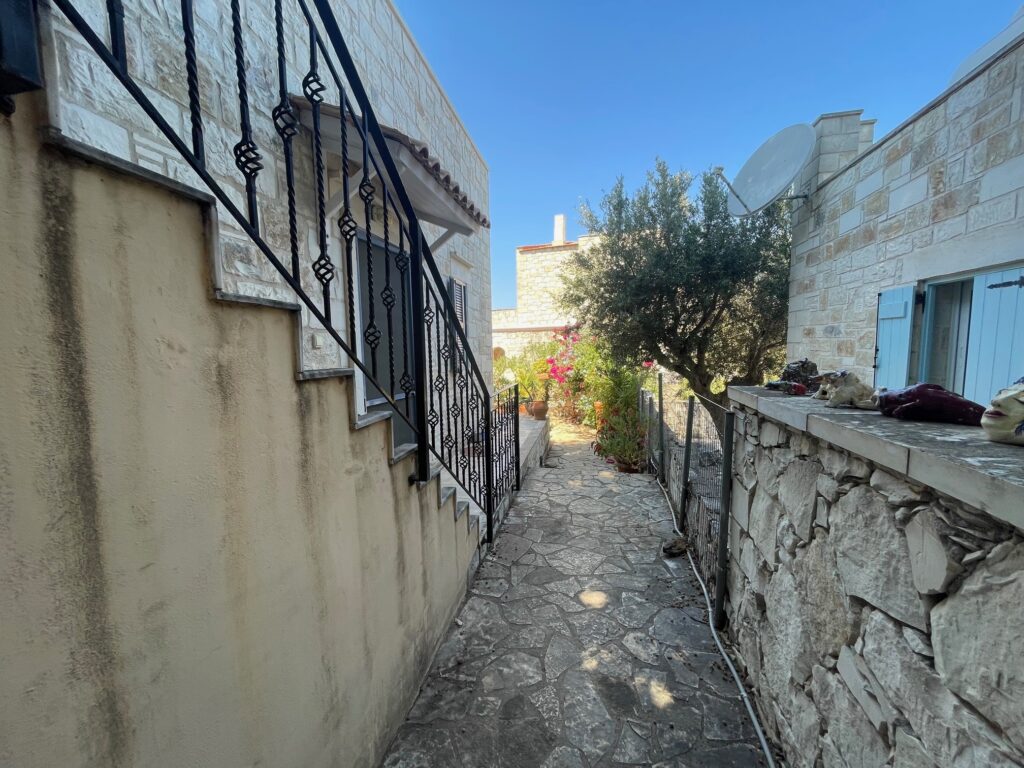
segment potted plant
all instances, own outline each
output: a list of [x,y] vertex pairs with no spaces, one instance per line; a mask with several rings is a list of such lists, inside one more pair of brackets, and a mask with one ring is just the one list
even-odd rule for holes
[[543,400],[539,400],[533,401],[531,414],[535,420],[545,420],[548,412],[549,384],[549,375],[546,373],[540,373],[537,378],[542,382],[543,390]]

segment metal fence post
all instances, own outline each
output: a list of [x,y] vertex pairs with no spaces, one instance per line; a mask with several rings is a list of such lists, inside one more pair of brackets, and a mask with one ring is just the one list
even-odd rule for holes
[[513,402],[514,420],[514,438],[515,472],[515,487],[517,492],[521,490],[520,438],[520,425],[519,402],[520,391],[518,382],[514,386],[514,398]]
[[648,463],[648,469],[653,463],[653,455],[651,435],[651,427],[653,420],[654,398],[653,393],[649,393],[647,401],[647,416],[645,430],[646,436]]
[[494,425],[494,415],[491,409],[491,397],[490,392],[484,391],[484,405],[486,414],[487,424],[484,435],[485,471],[486,494],[485,498],[486,542],[489,544],[493,542],[493,523],[495,494],[493,440],[492,432]]
[[688,406],[684,450],[682,487],[681,492],[681,518],[682,524],[685,528],[686,522],[686,514],[690,481],[689,477],[692,448],[692,444],[693,424],[695,412],[695,395],[690,395],[688,399]]
[[723,433],[721,494],[720,499],[717,563],[714,610],[714,626],[720,630],[725,624],[725,597],[728,568],[728,549],[731,506],[733,437],[735,413],[730,409],[725,415],[725,428]]
[[412,324],[413,346],[413,368],[415,407],[415,426],[417,434],[417,454],[415,480],[426,481],[430,478],[430,436],[428,431],[427,410],[428,387],[427,376],[427,349],[426,330],[423,318],[425,312],[424,285],[420,232],[417,228],[412,235],[410,244],[411,316],[416,319]]
[[664,411],[663,373],[659,372],[658,377],[658,407],[659,419],[658,423],[659,439],[659,456],[658,477],[660,482],[665,483],[666,471],[665,424]]

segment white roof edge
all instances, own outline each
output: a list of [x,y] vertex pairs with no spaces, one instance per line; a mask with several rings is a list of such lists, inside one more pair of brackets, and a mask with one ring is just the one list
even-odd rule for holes
[[1024,34],[1024,6],[1021,6],[1006,27],[967,57],[954,72],[949,82],[950,86],[954,85],[987,62],[1004,48],[1012,43],[1019,37]]

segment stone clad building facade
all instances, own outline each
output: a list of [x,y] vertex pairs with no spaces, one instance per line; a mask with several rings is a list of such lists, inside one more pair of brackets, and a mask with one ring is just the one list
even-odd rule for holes
[[565,215],[559,214],[554,217],[554,232],[552,242],[542,244],[521,246],[516,249],[516,308],[492,310],[493,347],[511,356],[521,353],[530,342],[550,340],[553,332],[572,324],[573,320],[559,304],[563,266],[578,249],[588,247],[593,240],[592,236],[582,236],[576,241],[567,241]]
[[[490,308],[489,181],[487,164],[391,0],[345,0],[333,9],[404,177],[427,174],[424,193],[448,210],[443,218],[425,218],[424,230],[443,274],[466,286],[467,328],[474,354],[490,380]],[[96,57],[64,17],[44,4],[44,61],[48,83],[49,121],[51,133],[193,189],[204,185]],[[264,0],[243,4],[242,17],[247,42],[249,94],[254,140],[266,160],[257,178],[264,230],[269,243],[288,245],[283,158],[272,149],[281,144],[270,116],[279,99],[273,2]],[[239,121],[231,22],[226,2],[195,2],[195,26],[200,89],[204,99],[204,130],[212,176],[235,192],[237,205],[244,205],[244,189],[230,149],[238,139]],[[185,63],[181,55],[181,4],[170,0],[124,4],[129,66],[180,136],[190,135]],[[228,214],[219,207],[215,279],[222,294],[252,301],[291,301],[288,287],[262,258]],[[310,122],[301,84],[309,66],[307,32],[297,3],[285,1],[288,91],[305,125]],[[347,363],[313,317],[305,316],[301,367],[308,371],[333,369]],[[309,217],[312,200],[300,200],[300,218],[305,218],[309,236],[300,238],[303,263],[311,263],[316,245],[314,220]],[[89,18],[104,19],[103,0],[80,2]],[[329,82],[324,105],[338,105],[339,97]],[[309,139],[295,143],[298,152],[309,155]],[[340,255],[340,236],[332,231],[332,250]],[[299,177],[297,183],[308,188],[312,180]],[[328,168],[338,163],[328,155]]]
[[[729,629],[766,730],[783,747],[789,766],[864,768],[992,768],[1024,765],[1024,665],[1019,647],[1024,581],[1024,452],[1018,446],[989,442],[980,427],[891,419],[876,411],[826,408],[821,402],[751,387],[730,387],[729,394],[735,416],[729,537]],[[962,66],[945,92],[876,144],[859,111],[823,115],[815,124],[818,146],[796,189],[810,197],[794,207],[788,358],[811,357],[822,370],[846,368],[876,386],[899,387],[918,380],[937,383],[982,403],[1024,371],[1024,11],[1006,31]]]
[[993,351],[976,346],[997,333],[979,320],[983,301],[1000,297],[1003,315],[1022,300],[981,285],[1016,280],[1024,260],[1024,124],[1024,37],[1002,46],[891,133],[872,144],[873,124],[858,111],[822,115],[816,122],[817,148],[797,183],[797,192],[810,197],[794,203],[788,347],[788,359],[811,358],[823,369],[849,369],[868,382],[892,387],[927,379],[985,403],[997,388],[1024,374],[1019,362],[1024,349],[1023,321],[1004,320],[999,342],[1006,354],[1017,357],[1016,373],[999,370],[994,379],[971,370],[990,365]]

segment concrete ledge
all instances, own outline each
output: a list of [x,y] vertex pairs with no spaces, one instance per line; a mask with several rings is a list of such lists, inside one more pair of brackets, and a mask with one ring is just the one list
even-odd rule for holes
[[987,441],[981,428],[925,422],[909,422],[886,417],[875,411],[826,408],[823,402],[806,397],[795,397],[757,387],[730,387],[728,393],[732,402],[881,466],[1024,530],[1024,448]]

